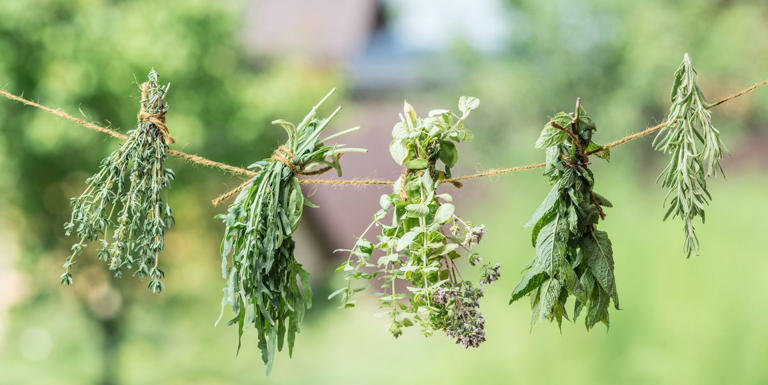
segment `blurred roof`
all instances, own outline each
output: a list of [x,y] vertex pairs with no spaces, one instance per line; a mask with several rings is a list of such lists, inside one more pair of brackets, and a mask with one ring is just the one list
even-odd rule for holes
[[246,16],[245,43],[248,50],[259,55],[274,57],[292,56],[296,53],[331,64],[341,64],[356,56],[365,45],[375,26],[376,0],[333,0],[315,1],[293,0],[258,0],[251,5]]

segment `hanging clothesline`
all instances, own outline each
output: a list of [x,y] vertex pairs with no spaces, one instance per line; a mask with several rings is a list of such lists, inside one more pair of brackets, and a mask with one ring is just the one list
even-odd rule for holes
[[[80,119],[58,109],[54,109],[13,94],[4,90],[0,90],[0,94],[6,98],[44,111],[48,113],[73,122],[84,127],[116,138],[125,141],[127,136],[111,129]],[[168,154],[196,164],[220,169],[224,171],[243,175],[252,178],[259,173],[206,158],[198,155],[186,153],[181,151],[169,149]],[[467,180],[505,174],[520,171],[544,167],[546,163],[536,163],[506,168],[494,168],[471,174],[446,179],[445,182],[459,182]],[[390,185],[396,182],[391,180],[371,179],[333,179],[299,178],[301,184],[357,185]],[[621,138],[590,152],[589,155],[619,146],[628,142],[653,133],[667,126],[671,122],[664,122],[639,132]],[[752,85],[710,104],[707,108],[711,109],[749,93],[768,84],[768,79]],[[230,191],[213,200],[214,205],[233,195],[249,183],[248,181]]]

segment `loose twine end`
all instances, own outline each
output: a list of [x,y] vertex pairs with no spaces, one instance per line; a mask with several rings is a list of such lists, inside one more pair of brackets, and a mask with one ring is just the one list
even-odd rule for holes
[[137,116],[137,120],[142,123],[147,122],[156,126],[163,136],[166,144],[170,145],[175,143],[175,139],[170,134],[166,124],[166,120],[164,112],[160,111],[153,113],[146,112],[145,108],[145,104],[147,101],[147,94],[149,85],[147,81],[141,84],[141,95],[140,110]]

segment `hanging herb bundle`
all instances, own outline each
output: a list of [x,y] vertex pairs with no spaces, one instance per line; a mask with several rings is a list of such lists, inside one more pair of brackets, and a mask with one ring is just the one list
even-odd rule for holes
[[164,234],[174,223],[170,207],[162,198],[163,193],[175,176],[173,171],[164,167],[168,145],[174,143],[165,124],[165,116],[168,106],[164,99],[170,85],[160,85],[157,73],[153,70],[148,73],[148,81],[142,84],[138,127],[128,133],[126,142],[102,161],[98,172],[86,180],[87,188],[79,197],[72,199],[73,212],[70,221],[65,224],[66,235],[74,234],[80,239],[72,247],[64,265],[65,272],[61,275],[61,283],[69,285],[73,281],[71,270],[76,262],[75,258],[90,242],[98,241],[100,245],[97,255],[99,260],[105,261],[116,276],[121,276],[124,271],[132,269],[137,277],[149,279],[148,288],[158,294],[162,289],[163,272],[158,266],[158,255],[164,247]]
[[689,55],[685,53],[683,61],[675,74],[675,79],[671,94],[671,107],[666,121],[667,125],[659,132],[654,141],[655,149],[671,156],[669,162],[660,174],[659,179],[668,192],[665,202],[669,207],[664,217],[665,221],[669,216],[682,218],[684,225],[684,251],[687,257],[698,254],[699,242],[694,226],[694,218],[699,217],[703,223],[705,219],[705,206],[709,204],[711,196],[707,189],[707,178],[719,172],[724,175],[720,162],[727,150],[721,140],[719,131],[712,125],[709,104],[706,100],[696,81],[697,74],[693,66]]
[[[382,292],[377,293],[380,307],[391,319],[388,329],[397,338],[404,328],[418,323],[425,335],[430,335],[436,330],[441,330],[465,347],[477,347],[485,340],[484,319],[479,310],[479,301],[484,293],[484,286],[499,278],[499,266],[483,265],[484,271],[478,284],[464,279],[456,264],[458,259],[467,254],[470,264],[477,265],[482,259],[470,250],[479,243],[486,231],[484,226],[475,226],[457,216],[450,194],[438,194],[436,190],[446,178],[450,178],[450,170],[457,162],[458,154],[454,144],[474,138],[472,132],[463,125],[472,110],[478,107],[479,99],[463,96],[458,103],[462,116],[457,116],[447,110],[433,110],[427,118],[419,118],[413,108],[406,103],[401,121],[394,126],[390,152],[397,163],[406,167],[405,172],[395,185],[393,193],[380,196],[381,209],[374,214],[374,219],[349,252],[349,257],[337,270],[345,272],[346,286],[333,293],[329,298],[340,295],[344,307],[354,307],[354,294],[365,288],[353,287],[353,281],[380,279]],[[365,239],[365,234],[374,226],[381,227],[382,231],[375,244]],[[407,294],[398,290],[399,283],[406,283]],[[372,257],[377,249],[381,255],[375,262]],[[383,220],[391,213],[391,225]]]
[[276,351],[281,351],[286,337],[290,356],[305,311],[311,306],[312,297],[309,274],[294,257],[294,243],[292,236],[300,221],[304,205],[315,207],[303,194],[297,176],[319,174],[334,168],[341,175],[339,158],[345,152],[362,152],[366,150],[324,144],[329,140],[356,131],[357,127],[319,139],[320,135],[340,109],[336,109],[329,117],[322,119],[317,118],[317,109],[332,93],[332,89],[310,112],[298,126],[283,120],[272,122],[285,129],[289,139],[273,153],[272,157],[252,164],[249,168],[255,169],[259,173],[238,195],[226,214],[220,216],[226,226],[224,238],[221,244],[222,272],[226,281],[222,303],[222,313],[228,304],[236,315],[228,322],[238,326],[238,352],[240,348],[244,328],[252,323],[258,334],[258,345],[268,373],[272,367]]
[[602,207],[612,207],[608,200],[593,191],[594,178],[589,166],[588,155],[594,153],[608,160],[609,152],[591,140],[596,127],[577,100],[575,113],[569,114],[562,112],[554,116],[544,128],[536,144],[537,148],[546,150],[546,166],[544,174],[554,186],[525,226],[533,226],[532,241],[535,248],[535,256],[526,268],[524,277],[514,289],[510,303],[530,294],[533,311],[532,325],[538,320],[554,320],[561,326],[563,318],[569,319],[565,304],[571,295],[575,298],[573,316],[574,322],[582,310],[586,311],[585,323],[588,330],[600,321],[609,326],[609,307],[612,300],[617,310],[619,305],[614,275],[614,266],[611,243],[606,233],[595,228],[599,221],[605,217]]

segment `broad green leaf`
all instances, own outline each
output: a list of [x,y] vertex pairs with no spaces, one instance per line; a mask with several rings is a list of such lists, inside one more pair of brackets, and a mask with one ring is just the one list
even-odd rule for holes
[[597,230],[587,234],[581,239],[581,247],[588,265],[592,274],[604,291],[610,294],[614,300],[614,305],[618,308],[619,304],[618,297],[615,286],[614,269],[614,264],[611,243],[606,233],[602,231]]
[[403,141],[397,139],[393,139],[390,144],[389,148],[392,158],[401,166],[407,158],[409,153],[407,147]]
[[548,279],[548,275],[543,271],[541,270],[541,266],[536,265],[529,269],[528,269],[522,280],[516,286],[513,291],[510,302],[511,303],[521,298],[540,286],[544,282]]
[[366,256],[370,256],[373,252],[374,246],[371,242],[363,238],[359,239],[355,246],[355,249],[360,252],[364,255]]
[[567,235],[564,234],[567,230],[561,217],[558,214],[554,219],[543,226],[539,234],[535,248],[536,253],[537,263],[540,263],[543,269],[550,277],[554,277],[559,268],[560,264],[565,263],[565,258]]
[[407,216],[414,218],[419,218],[426,217],[429,213],[429,207],[424,203],[420,203],[416,204],[408,204],[405,209]]
[[429,166],[429,162],[427,160],[423,159],[411,159],[405,163],[406,168],[413,170],[420,170],[425,169]]
[[407,139],[410,134],[410,130],[404,122],[397,122],[393,127],[392,132],[392,136],[393,140],[401,141]]
[[545,319],[550,318],[553,308],[558,301],[558,298],[560,294],[561,284],[556,278],[551,278],[541,285],[541,295],[540,300],[541,302],[539,310],[539,319]]
[[396,248],[397,251],[401,251],[405,249],[412,243],[416,236],[417,236],[422,232],[417,229],[416,230],[412,230],[406,233],[398,240]]
[[458,153],[456,148],[453,142],[447,141],[442,141],[440,144],[440,148],[438,152],[438,156],[441,161],[449,168],[453,167],[456,163],[458,159]]
[[539,206],[534,212],[530,219],[526,223],[523,227],[530,227],[537,223],[545,214],[556,207],[560,193],[560,187],[557,183],[551,190]]
[[435,214],[434,218],[434,222],[439,223],[445,223],[449,221],[452,217],[454,213],[455,209],[454,205],[449,203],[445,203],[438,208]]
[[555,127],[549,122],[542,130],[539,137],[536,142],[535,147],[541,149],[559,145],[565,142],[568,137],[567,133]]

